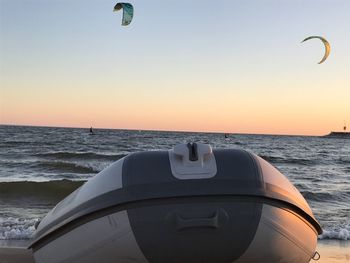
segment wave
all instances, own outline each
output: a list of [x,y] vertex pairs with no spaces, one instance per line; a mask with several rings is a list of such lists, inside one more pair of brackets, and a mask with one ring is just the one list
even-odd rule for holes
[[6,218],[0,218],[0,240],[16,240],[31,239],[35,230],[34,226],[37,220],[38,219],[22,219],[10,217]]
[[326,192],[317,192],[305,191],[301,191],[301,193],[306,200],[313,201],[323,201],[332,199],[335,197],[331,194]]
[[67,160],[71,159],[80,160],[108,160],[115,161],[126,156],[126,154],[121,154],[113,155],[97,153],[89,152],[67,152],[61,151],[59,152],[52,152],[35,154],[36,157],[46,158],[53,159],[62,159]]
[[301,193],[306,200],[311,201],[317,201],[321,202],[328,201],[346,201],[348,200],[350,196],[350,192],[345,191],[343,192],[313,192],[305,190],[303,191],[301,191]]
[[68,195],[83,184],[86,181],[75,181],[63,179],[64,180],[58,180],[43,182],[24,181],[12,182],[0,182],[0,198],[6,200],[10,199],[13,200],[23,199],[29,202],[29,201],[33,199],[38,200],[42,200],[59,201]]
[[316,165],[319,163],[315,160],[308,159],[302,158],[287,158],[272,156],[263,155],[259,155],[260,157],[269,162],[277,164],[277,163],[279,164],[283,163],[284,164],[295,164],[308,166],[311,165]]
[[350,158],[348,157],[339,157],[336,161],[337,164],[350,164]]
[[101,171],[92,167],[89,167],[82,165],[74,163],[57,161],[51,161],[53,162],[47,161],[49,162],[45,162],[35,163],[34,166],[41,168],[46,172],[55,171],[74,173],[85,174],[97,173]]
[[[35,230],[34,225],[40,219],[32,218],[22,219],[10,217],[4,218],[0,218],[0,240],[19,240],[32,239]],[[323,234],[319,235],[317,239],[324,240],[343,240],[345,241],[350,240],[350,224],[345,226],[332,228],[326,228],[323,230]]]
[[23,140],[21,141],[4,141],[0,143],[2,144],[11,146],[14,145],[22,145],[33,144],[36,142],[27,140]]
[[322,234],[317,238],[321,239],[325,239],[342,240],[350,240],[350,225],[346,225],[348,226],[339,227],[332,229],[324,229]]
[[23,170],[27,174],[35,175],[34,178],[43,173],[47,175],[50,174],[52,179],[56,178],[63,179],[71,176],[71,178],[78,177],[82,175],[86,178],[86,175],[92,175],[98,173],[111,164],[114,161],[106,160],[48,160],[50,159],[45,160],[21,159],[19,160],[0,160],[0,167],[2,167],[13,170],[17,170],[23,174]]
[[280,157],[271,156],[263,155],[258,155],[262,158],[267,161],[272,163],[276,163],[284,161],[284,158]]

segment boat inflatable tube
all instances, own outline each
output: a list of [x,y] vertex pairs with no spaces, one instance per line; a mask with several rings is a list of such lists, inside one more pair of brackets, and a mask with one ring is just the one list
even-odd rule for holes
[[243,150],[231,149],[212,149],[209,145],[195,143],[177,145],[172,150],[133,153],[117,161],[99,173],[59,203],[40,223],[37,227],[34,240],[30,246],[33,251],[35,262],[79,262],[89,263],[102,262],[140,262],[160,263],[183,262],[200,263],[207,262],[224,263],[269,262],[301,263],[308,262],[314,256],[317,243],[317,235],[323,233],[309,206],[297,189],[274,167],[258,156]]

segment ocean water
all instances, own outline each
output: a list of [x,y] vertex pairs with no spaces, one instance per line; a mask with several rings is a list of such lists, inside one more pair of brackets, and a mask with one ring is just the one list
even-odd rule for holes
[[197,133],[117,130],[97,129],[92,137],[87,129],[11,126],[0,125],[0,240],[23,240],[32,238],[35,222],[41,218],[63,198],[85,181],[115,161],[132,152],[151,150],[167,150],[179,143],[190,142],[199,142],[208,143],[217,148],[238,148],[250,151],[264,158],[280,170],[299,190],[309,203],[316,217],[325,231],[319,238],[324,239],[350,240],[350,140],[318,137],[231,134],[227,139],[223,134],[215,133]]

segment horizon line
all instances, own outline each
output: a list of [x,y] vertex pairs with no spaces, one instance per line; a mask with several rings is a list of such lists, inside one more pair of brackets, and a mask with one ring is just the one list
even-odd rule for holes
[[117,130],[138,131],[160,132],[169,132],[190,133],[209,133],[216,134],[249,135],[253,135],[274,136],[292,136],[315,137],[319,137],[324,135],[314,135],[292,134],[284,134],[262,133],[252,133],[236,132],[204,131],[182,130],[172,130],[158,129],[160,130],[154,129],[147,129],[125,128],[116,128],[98,127],[94,127],[92,126],[88,127],[66,126],[62,126],[42,125],[20,124],[19,124],[0,123],[0,126],[9,126],[30,127],[55,128],[80,129],[88,129],[91,127],[96,130],[100,129],[101,130]]

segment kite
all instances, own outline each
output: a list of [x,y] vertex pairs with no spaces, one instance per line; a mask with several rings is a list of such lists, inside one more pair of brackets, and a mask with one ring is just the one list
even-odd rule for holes
[[131,22],[133,17],[134,9],[132,5],[128,3],[118,3],[114,6],[114,10],[112,11],[116,12],[122,9],[123,9],[123,12],[122,25],[125,26],[129,25]]
[[300,43],[304,43],[302,42],[307,41],[311,39],[320,39],[323,43],[325,47],[325,53],[323,57],[320,62],[317,63],[320,64],[324,62],[326,60],[330,53],[330,48],[331,50],[329,42],[324,38],[320,36],[311,36],[306,38]]

